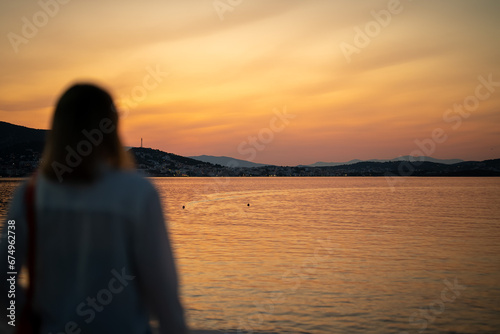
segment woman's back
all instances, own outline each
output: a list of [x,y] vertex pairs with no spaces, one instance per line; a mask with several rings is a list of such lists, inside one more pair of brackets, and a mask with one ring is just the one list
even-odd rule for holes
[[[37,235],[35,296],[33,301],[34,309],[42,317],[42,333],[72,333],[82,329],[82,333],[148,333],[149,308],[158,316],[163,331],[180,332],[186,331],[177,289],[177,278],[169,241],[157,192],[150,182],[132,172],[108,170],[92,184],[72,185],[61,184],[39,176],[36,188],[36,213]],[[8,218],[15,220],[19,227],[25,226],[24,186],[14,197]],[[17,228],[18,248],[22,248],[26,238],[26,229]]]
[[[34,279],[29,286],[34,288],[33,298],[27,298],[32,309],[41,319],[41,333],[126,333],[143,334],[149,332],[149,312],[158,319],[161,333],[184,333],[186,329],[182,308],[179,300],[176,270],[159,198],[155,188],[145,179],[131,171],[133,164],[130,156],[125,151],[118,134],[119,115],[110,94],[98,86],[83,83],[73,85],[62,94],[56,105],[51,128],[46,141],[36,184],[34,205],[36,234],[34,255],[27,259],[28,247],[28,231],[27,210],[25,202],[26,184],[17,191],[11,204],[7,219],[15,225],[3,230],[0,246],[0,268],[7,268],[9,249],[8,233],[15,233],[15,263],[12,272],[19,272],[23,264],[35,262]],[[5,298],[11,286],[4,272],[0,277],[0,284],[5,292],[0,294],[0,307],[9,307],[12,297]],[[22,289],[18,287],[16,291],[17,314],[19,320],[23,305]],[[14,274],[13,281],[18,282],[18,275]]]

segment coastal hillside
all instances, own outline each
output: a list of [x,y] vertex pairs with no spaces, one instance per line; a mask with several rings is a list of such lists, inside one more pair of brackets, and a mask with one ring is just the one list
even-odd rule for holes
[[223,156],[200,155],[201,156],[190,156],[190,158],[205,162],[211,163],[211,164],[224,166],[231,167],[258,167],[267,166],[266,164],[256,163],[244,160]]
[[[452,163],[448,161],[441,162],[425,161],[419,164],[405,161],[361,161],[330,166],[275,166],[255,164],[241,160],[238,164],[220,164],[230,158],[223,160],[211,160],[217,164],[195,159],[174,154],[151,148],[133,147],[128,149],[135,160],[138,169],[145,175],[154,176],[176,177],[185,176],[205,177],[210,176],[257,176],[261,177],[274,176],[415,176],[500,176],[500,159],[495,159],[483,161],[467,161]],[[47,130],[33,129],[4,122],[0,122],[0,177],[22,177],[31,174],[39,164]]]
[[[401,156],[396,158],[390,159],[378,159],[362,160],[356,159],[345,162],[317,162],[313,164],[307,165],[302,165],[299,167],[324,167],[345,165],[349,165],[361,162],[391,162],[410,161],[414,161],[414,158],[411,156]],[[436,163],[445,164],[454,164],[459,163],[464,161],[460,159],[437,159],[432,157],[424,156],[419,158],[420,161],[432,162]]]
[[41,151],[45,142],[45,138],[48,132],[47,130],[34,129],[9,123],[0,121],[0,154],[13,153],[22,151],[29,149],[36,151]]
[[208,176],[215,166],[209,163],[181,156],[171,153],[167,153],[156,149],[133,147],[129,151],[134,158],[139,170],[148,175],[157,176]]

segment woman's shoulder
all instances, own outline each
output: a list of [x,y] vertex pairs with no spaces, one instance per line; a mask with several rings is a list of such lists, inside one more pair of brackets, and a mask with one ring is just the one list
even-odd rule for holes
[[157,192],[156,187],[146,178],[140,174],[136,171],[130,170],[118,170],[106,174],[101,183],[101,187],[110,189],[114,189],[114,193],[120,193],[133,195],[135,197],[142,196],[140,195],[146,196]]
[[98,179],[93,182],[84,184],[61,184],[57,182],[50,181],[42,177],[39,184],[38,195],[38,203],[39,207],[79,210],[109,212],[129,216],[133,216],[137,213],[142,211],[146,205],[159,195],[154,185],[147,179],[136,171],[130,170],[124,170],[106,169]]
[[[103,168],[101,175],[94,181],[86,183],[61,183],[48,179],[42,174],[38,176],[40,182],[43,187],[54,191],[58,190],[64,192],[94,191],[106,193],[113,192],[120,192],[124,190],[128,193],[132,192],[137,193],[156,191],[154,185],[147,179],[135,170],[119,170],[108,168]],[[22,185],[20,191],[18,192],[22,192],[26,185]]]
[[159,199],[158,191],[151,181],[146,178],[135,171],[130,171],[118,170],[108,174],[103,178],[98,187],[93,189],[94,201],[100,203],[94,203],[97,208],[102,203],[106,203],[105,209],[113,212],[117,212],[130,218],[135,218],[136,221],[142,221],[144,210],[148,210],[152,203],[156,203]]
[[139,188],[149,188],[154,186],[145,176],[141,175],[138,171],[134,170],[114,170],[104,175],[112,182],[116,182],[125,183],[130,186],[133,186]]

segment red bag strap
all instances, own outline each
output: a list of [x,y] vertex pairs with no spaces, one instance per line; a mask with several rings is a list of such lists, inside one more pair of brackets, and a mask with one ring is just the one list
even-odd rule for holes
[[29,285],[27,290],[26,301],[26,306],[31,308],[34,293],[34,289],[36,274],[35,270],[36,246],[36,234],[35,211],[35,200],[36,178],[36,172],[29,180],[25,194],[25,199],[28,230],[28,241],[27,264],[29,281]]

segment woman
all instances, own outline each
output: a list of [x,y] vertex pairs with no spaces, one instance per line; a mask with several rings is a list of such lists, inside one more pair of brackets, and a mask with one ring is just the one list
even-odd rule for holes
[[[111,96],[101,88],[90,84],[76,84],[67,90],[58,101],[39,170],[34,181],[33,220],[28,218],[31,211],[30,192],[33,188],[28,182],[19,188],[13,198],[3,230],[0,248],[1,283],[4,287],[0,295],[3,310],[9,307],[11,300],[8,296],[10,275],[5,277],[9,252],[8,225],[16,226],[10,233],[15,233],[15,269],[10,271],[19,273],[22,264],[34,257],[34,278],[31,308],[38,319],[40,333],[122,333],[150,333],[150,315],[158,319],[161,333],[183,333],[187,332],[178,292],[178,282],[171,248],[165,225],[159,196],[152,184],[132,171],[131,160],[124,150],[118,135],[118,115]],[[19,325],[24,301],[18,285],[16,291],[16,325]],[[35,251],[28,256],[28,241]],[[36,231],[33,239],[29,239],[29,231]],[[34,228],[27,227],[34,219]],[[2,321],[11,320],[2,315]]]

